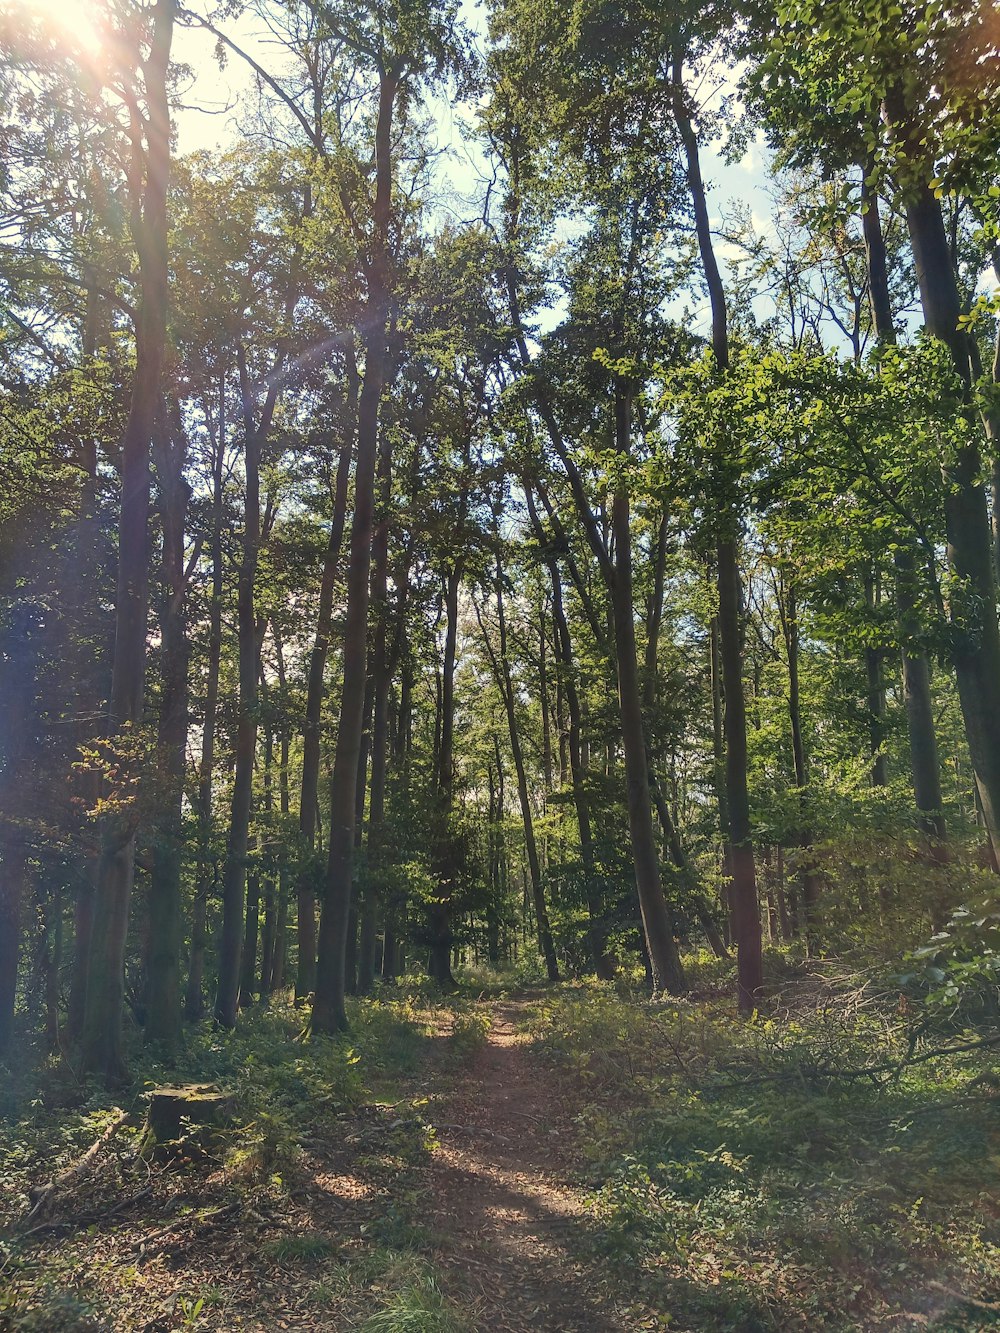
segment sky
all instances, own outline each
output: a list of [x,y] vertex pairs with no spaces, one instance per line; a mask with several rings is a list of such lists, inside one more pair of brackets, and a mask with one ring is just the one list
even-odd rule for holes
[[[199,150],[222,151],[240,142],[241,128],[253,114],[256,96],[254,74],[243,60],[231,53],[220,69],[214,35],[194,24],[179,23],[174,32],[173,59],[191,68],[191,80],[181,88],[181,106],[175,113],[178,152],[184,154]],[[440,95],[433,97],[429,109],[441,153],[434,168],[437,212],[461,221],[479,217],[484,186],[485,160],[469,129],[474,121],[474,106],[454,103]],[[703,171],[708,183],[713,224],[719,230],[738,205],[749,212],[759,234],[773,233],[773,208],[768,192],[767,151],[761,141],[751,143],[740,161],[728,164],[711,146],[703,150]],[[99,64],[103,39],[94,20],[94,0],[12,0],[43,13]],[[218,21],[220,28],[265,68],[280,71],[282,53],[260,20],[250,14]],[[485,36],[485,10],[479,0],[463,0],[463,19],[481,41]],[[721,260],[735,258],[735,249],[719,236],[718,248]],[[192,7],[207,13],[215,6],[193,0]],[[695,318],[701,320],[703,311],[695,310]],[[732,89],[719,88],[715,96]]]
[[[216,59],[216,39],[203,28],[181,25],[175,35],[173,58],[192,67],[193,79],[183,95],[184,107],[176,116],[178,152],[225,150],[240,141],[240,125],[252,113],[255,97],[255,76],[246,63],[231,53],[222,69]],[[486,161],[469,131],[474,121],[474,106],[436,95],[429,106],[439,148],[444,150],[434,170],[438,212],[461,222],[480,216]],[[720,229],[738,206],[749,212],[756,230],[764,236],[773,233],[773,206],[768,191],[768,152],[761,137],[750,143],[739,162],[729,163],[710,146],[703,150],[703,171],[709,188],[713,227]],[[225,33],[266,69],[280,69],[280,51],[259,20],[247,15],[218,23]],[[478,0],[463,0],[463,18],[481,41],[485,36],[485,12]],[[719,236],[718,251],[722,262],[737,257],[736,248]],[[707,304],[692,311],[697,323],[708,322]],[[716,91],[716,98],[733,89],[724,86]],[[90,0],[73,0],[75,4],[86,5]]]

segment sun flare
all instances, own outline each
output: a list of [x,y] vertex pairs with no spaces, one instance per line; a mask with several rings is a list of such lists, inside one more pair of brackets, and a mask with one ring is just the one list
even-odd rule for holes
[[85,56],[94,57],[106,48],[106,39],[102,29],[99,6],[92,0],[14,0],[14,6],[42,20],[46,28],[57,41],[69,50],[77,51]]

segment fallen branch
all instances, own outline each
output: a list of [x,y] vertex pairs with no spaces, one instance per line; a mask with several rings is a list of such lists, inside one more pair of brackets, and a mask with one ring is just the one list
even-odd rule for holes
[[242,1204],[238,1201],[210,1211],[196,1214],[185,1214],[176,1218],[166,1226],[135,1241],[135,1248],[139,1249],[143,1258],[150,1258],[149,1247],[155,1242],[165,1237],[178,1228],[184,1225],[213,1224],[238,1211]]
[[20,1239],[25,1240],[39,1233],[75,1228],[81,1226],[92,1226],[116,1216],[150,1196],[153,1191],[151,1186],[147,1186],[136,1194],[118,1202],[112,1207],[99,1213],[86,1213],[63,1219],[42,1223],[21,1234]]
[[897,1077],[909,1067],[936,1059],[1000,1046],[1000,1031],[988,1037],[969,1042],[934,1048],[916,1055],[909,1051],[901,1060],[883,1061],[866,1066],[842,1067],[831,1065],[810,1064],[804,1061],[789,1069],[766,1074],[749,1075],[737,1082],[712,1085],[712,1091],[726,1091],[757,1084],[821,1078],[852,1080],[862,1078],[876,1079],[880,1075],[890,1075]]
[[1000,1312],[1000,1303],[983,1301],[960,1292],[938,1281],[929,1281],[928,1286],[964,1304],[983,1311],[992,1312]]
[[65,1170],[42,1189],[35,1199],[32,1207],[21,1223],[23,1228],[41,1217],[49,1208],[56,1197],[65,1190],[67,1186],[82,1175],[127,1118],[127,1113],[119,1110],[116,1116],[87,1150],[80,1159]]
[[506,1142],[510,1140],[505,1136],[485,1127],[481,1127],[443,1122],[439,1122],[432,1127],[439,1130],[448,1130],[466,1133],[474,1136],[478,1135],[492,1137]]

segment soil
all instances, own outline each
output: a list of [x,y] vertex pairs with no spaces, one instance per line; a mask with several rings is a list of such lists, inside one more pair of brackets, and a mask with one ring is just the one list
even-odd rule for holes
[[436,1238],[436,1264],[445,1285],[473,1315],[479,1328],[499,1333],[612,1333],[637,1326],[616,1319],[597,1269],[580,1258],[586,1246],[586,1213],[582,1195],[572,1178],[577,1168],[572,1101],[563,1082],[530,1051],[518,1029],[519,1004],[495,1003],[487,1042],[436,1109],[438,1146],[430,1166],[428,1222]]
[[[175,1333],[185,1327],[229,1333],[354,1333],[399,1290],[394,1274],[362,1276],[367,1255],[406,1252],[408,1227],[416,1238],[416,1258],[472,1333],[626,1333],[660,1326],[646,1310],[616,1308],[614,1282],[605,1262],[590,1247],[572,1083],[545,1064],[521,1030],[529,1000],[480,1001],[491,1023],[484,1043],[465,1052],[451,1038],[453,1012],[443,1007],[427,1014],[433,1030],[411,1075],[394,1077],[386,1100],[316,1120],[287,1181],[272,1189],[265,1164],[244,1184],[238,1168],[195,1162],[152,1166],[112,1138],[81,1186],[60,1197],[43,1226],[10,1232],[17,1277],[0,1244],[0,1332]],[[428,1153],[421,1147],[429,1127],[434,1148]]]

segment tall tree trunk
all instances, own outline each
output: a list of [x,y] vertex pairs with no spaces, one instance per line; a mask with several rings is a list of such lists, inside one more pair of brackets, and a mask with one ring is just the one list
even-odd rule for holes
[[185,997],[185,1016],[190,1023],[200,1020],[205,1014],[204,979],[208,897],[217,878],[215,859],[212,851],[214,763],[222,644],[222,602],[224,587],[222,536],[224,467],[227,440],[225,371],[219,378],[219,412],[212,463],[211,589],[210,593],[206,691],[201,743],[198,789],[198,865],[192,916],[190,960]]
[[[747,735],[742,663],[742,591],[739,568],[739,498],[736,483],[727,479],[728,460],[718,459],[718,474],[721,490],[716,551],[719,601],[718,615],[726,748],[725,765],[729,831],[730,904],[737,953],[738,1001],[741,1012],[750,1012],[756,1007],[762,986],[761,928],[751,828],[747,764]],[[683,81],[683,51],[675,54],[673,69],[674,115],[684,150],[688,182],[694,212],[698,244],[711,305],[713,350],[719,374],[726,375],[730,362],[728,323],[725,293],[714,250],[697,138],[689,113]]]
[[[644,930],[653,930],[657,942],[646,939],[648,952],[659,958],[660,975],[655,984],[679,990],[683,987],[683,975],[659,878],[651,813],[648,803],[649,790],[647,762],[644,749],[641,761],[642,779],[638,774],[639,763],[635,759],[637,789],[645,787],[647,808],[636,827],[639,832],[639,842],[631,841]],[[617,608],[618,580],[598,524],[589,503],[583,479],[562,437],[551,403],[543,391],[536,389],[535,405],[565,472],[585,537],[596,560],[609,595],[611,619],[615,627],[622,621]],[[509,264],[505,271],[505,281],[520,363],[525,371],[530,370],[532,362],[520,313],[516,268]],[[626,668],[635,699],[629,704],[631,722],[633,705],[642,732],[641,698],[636,657],[634,624],[629,621],[628,632],[631,644],[631,666]],[[581,581],[574,578],[598,644],[606,644],[609,637],[592,611]],[[626,528],[629,522],[627,493],[615,498],[623,502]],[[620,646],[615,642],[619,666],[619,699],[622,695]],[[631,606],[631,571],[629,567],[629,602]],[[628,730],[623,712],[623,734]],[[573,573],[573,564],[567,560],[567,566]],[[544,490],[539,491],[545,504]]]
[[658,782],[652,781],[651,788],[653,803],[657,811],[668,854],[686,887],[697,918],[711,949],[717,958],[727,961],[731,956],[707,900],[697,883],[668,804]]
[[[564,606],[562,585],[558,562],[554,557],[546,557],[552,592],[552,607],[559,671],[559,683],[566,701],[569,717],[568,740],[570,770],[584,876],[584,887],[588,910],[588,941],[595,974],[599,979],[608,980],[614,976],[615,966],[607,946],[608,933],[594,843],[582,747],[582,715],[570,632]],[[525,491],[529,514],[537,538],[544,550],[546,545],[545,533],[536,509],[530,488],[526,486]]]
[[[95,635],[92,621],[100,599],[97,581],[99,529],[97,510],[98,490],[98,453],[95,441],[89,439],[80,447],[83,473],[73,555],[75,569],[68,617],[75,646],[73,672],[76,748],[90,746],[100,733],[102,712],[107,698],[106,662],[102,651],[95,652]],[[96,851],[89,840],[76,856],[77,884],[74,905],[73,960],[67,1016],[67,1032],[74,1044],[82,1038],[97,859]],[[100,783],[96,773],[85,767],[78,777],[78,794],[87,809],[93,809],[99,801]],[[97,310],[93,289],[88,290],[88,318],[83,340],[83,356],[88,359],[96,353]]]
[[[316,837],[321,745],[320,720],[325,688],[325,670],[332,626],[334,593],[338,575],[346,518],[351,459],[357,414],[358,374],[354,350],[352,346],[347,352],[348,411],[352,420],[350,429],[345,429],[337,469],[330,532],[322,573],[316,633],[310,659],[303,730],[303,752],[299,820],[299,827],[305,850],[312,852]],[[303,1004],[315,988],[316,964],[316,935],[315,902],[311,862],[300,876],[297,889],[297,933],[298,959],[295,990],[296,1004]]]
[[[271,991],[276,937],[276,889],[273,871],[269,867],[264,883],[264,918],[261,936],[261,955],[259,993],[262,1001],[266,1001]],[[265,732],[263,787],[263,807],[268,839],[274,838],[273,811],[273,766],[274,736],[270,723]],[[262,694],[266,689],[266,678],[263,668],[261,674],[261,686]]]
[[[488,860],[489,894],[485,909],[487,958],[491,967],[498,968],[500,963],[500,918],[498,908],[500,897],[500,827],[502,812],[498,798],[497,783],[498,775],[491,760],[487,765],[488,793]],[[498,741],[494,736],[494,743],[498,748]],[[497,763],[499,769],[499,753],[497,753]]]
[[238,678],[238,706],[235,751],[235,772],[222,883],[223,918],[219,954],[218,982],[213,1017],[223,1027],[234,1028],[238,1015],[254,761],[256,752],[258,687],[262,633],[256,616],[255,589],[261,537],[260,468],[263,445],[269,429],[275,401],[274,392],[270,393],[260,426],[254,424],[253,396],[242,346],[238,350],[244,424],[245,512],[241,557],[237,585]]
[[447,575],[444,601],[446,624],[445,644],[442,665],[439,717],[439,739],[436,782],[437,794],[437,817],[435,865],[434,870],[437,883],[436,894],[428,909],[429,972],[433,979],[444,989],[455,989],[450,963],[453,938],[450,904],[457,874],[453,822],[454,808],[454,757],[455,675],[457,644],[458,596],[463,569],[458,563]]
[[384,828],[386,779],[389,754],[388,733],[390,670],[388,636],[388,566],[390,525],[389,520],[391,492],[391,454],[387,434],[383,433],[379,451],[377,486],[377,512],[373,543],[373,563],[371,597],[374,638],[372,658],[372,692],[371,769],[367,831],[367,872],[362,905],[359,943],[357,988],[360,995],[368,995],[374,985],[376,936],[380,901],[380,876],[385,872],[380,862]]
[[912,782],[916,807],[920,813],[923,830],[939,849],[947,839],[947,831],[944,816],[937,741],[927,654],[910,646],[919,643],[919,620],[914,593],[915,577],[911,549],[903,548],[896,553],[896,595],[900,629],[903,691],[908,726]]
[[42,947],[40,962],[43,970],[45,1017],[45,1040],[47,1049],[53,1053],[59,1051],[60,1005],[60,975],[62,958],[63,916],[62,886],[57,881],[41,903]]
[[[257,869],[254,865],[249,867],[246,876],[246,909],[244,935],[241,953],[240,979],[238,1003],[240,1008],[248,1008],[254,1004],[257,993],[257,960],[259,937],[260,877]],[[256,849],[256,836],[248,838],[248,854]]]
[[[289,886],[284,865],[279,872],[277,910],[273,956],[269,985],[271,992],[280,991],[285,984],[288,932],[288,918]],[[289,763],[289,732],[283,727],[280,744],[279,805],[283,827],[288,827],[288,816],[290,812]]]
[[[950,348],[953,364],[967,395],[965,441],[942,461],[948,564],[954,576],[951,602],[952,654],[972,768],[994,857],[1000,858],[1000,629],[997,622],[992,536],[982,480],[981,430],[972,401],[972,350],[969,334],[959,326],[962,306],[939,201],[926,183],[914,182],[904,189],[907,222],[927,332]],[[911,171],[922,169],[923,152],[898,88],[886,96],[886,119],[911,159]]]
[[[133,200],[132,233],[139,259],[140,295],[136,334],[137,361],[122,449],[122,481],[116,604],[116,630],[108,724],[112,739],[140,726],[142,720],[145,664],[151,438],[158,403],[165,346],[168,287],[167,236],[167,193],[170,165],[170,128],[167,81],[175,13],[174,0],[155,0],[148,57],[143,63],[147,107],[145,117],[135,108],[130,117],[134,169],[142,184],[142,198]],[[82,1069],[115,1084],[126,1076],[123,1031],[124,967],[135,853],[136,817],[133,812],[104,819],[101,831],[101,851],[96,873],[93,920],[84,1015]]]
[[792,746],[793,768],[798,796],[799,816],[798,844],[802,861],[799,871],[806,943],[809,953],[816,952],[816,918],[819,895],[819,882],[812,865],[813,859],[808,764],[802,728],[800,697],[799,656],[800,632],[795,587],[790,585],[784,598],[779,595],[778,606],[785,644],[789,686],[788,707]]
[[647,761],[651,793],[671,861],[679,872],[710,947],[719,959],[728,959],[730,955],[704,894],[697,882],[681,841],[680,835],[656,776],[649,734],[651,717],[656,700],[658,650],[663,614],[668,533],[668,516],[665,511],[658,526],[653,559],[654,585],[647,612],[647,634],[645,654],[645,677],[643,687],[643,710],[646,721],[647,739]]
[[712,614],[709,624],[709,661],[712,714],[713,780],[718,813],[719,831],[723,845],[723,860],[724,872],[720,895],[724,911],[724,931],[727,946],[734,938],[731,896],[729,891],[731,879],[729,860],[730,832],[725,770],[724,701],[719,640],[718,615]]
[[[630,501],[626,480],[617,481],[612,501],[612,524],[615,546],[613,617],[626,778],[627,804],[637,892],[650,961],[653,990],[678,994],[684,990],[685,980],[669,913],[663,895],[652,815],[646,741],[636,649]],[[615,435],[619,458],[626,459],[630,449],[631,425],[631,389],[620,380],[615,385]]]
[[185,523],[190,489],[183,475],[186,458],[186,444],[178,412],[172,429],[166,420],[154,434],[154,451],[160,501],[162,533],[161,578],[161,694],[157,753],[159,807],[155,826],[149,894],[150,939],[145,1039],[171,1049],[179,1043],[181,1031],[180,951],[182,938],[181,875],[183,848],[183,804],[189,700],[189,648],[185,606],[187,578],[184,554]]
[[[911,545],[901,543],[895,555],[896,592],[901,651],[903,693],[909,733],[911,774],[915,803],[920,812],[924,831],[939,844],[947,838],[943,813],[937,745],[927,654],[919,645],[919,618],[916,613],[914,552]],[[886,249],[881,223],[878,197],[863,182],[862,199],[866,206],[862,214],[872,316],[877,338],[883,345],[895,345],[896,337],[890,298]]]
[[558,981],[559,972],[544,894],[544,888],[534,829],[534,822],[516,714],[514,693],[507,653],[506,619],[503,607],[502,576],[498,559],[496,590],[499,632],[498,651],[494,647],[480,617],[480,625],[496,683],[502,695],[507,718],[511,753],[514,765],[524,832],[525,848],[539,949],[543,955],[549,980]]
[[318,1034],[345,1030],[347,1023],[345,1000],[347,930],[351,904],[355,831],[355,789],[363,729],[367,652],[367,627],[374,518],[374,495],[380,412],[387,362],[386,335],[390,289],[389,231],[391,216],[392,159],[392,121],[399,76],[392,69],[381,73],[375,137],[375,193],[365,341],[365,367],[358,414],[358,451],[355,484],[355,505],[352,523],[340,717],[331,790],[331,817],[326,889],[320,925],[318,961],[312,1027]]
[[0,682],[0,812],[0,1063],[6,1062],[13,1046],[15,1004],[19,958],[27,895],[29,840],[26,822],[33,814],[30,780],[30,758],[34,746],[35,686],[41,639],[36,608],[25,606],[15,608],[0,660],[4,678]]
[[[866,681],[866,708],[872,764],[870,774],[871,785],[877,789],[888,786],[887,762],[883,750],[885,738],[885,690],[882,675],[881,651],[878,647],[868,645],[864,650]],[[875,579],[867,574],[864,581],[866,605],[870,616],[874,621],[878,606],[878,595]]]
[[22,927],[23,907],[26,895],[27,869],[27,847],[25,839],[18,833],[12,831],[5,834],[3,854],[0,860],[0,1063],[5,1063],[13,1047],[15,1005]]

